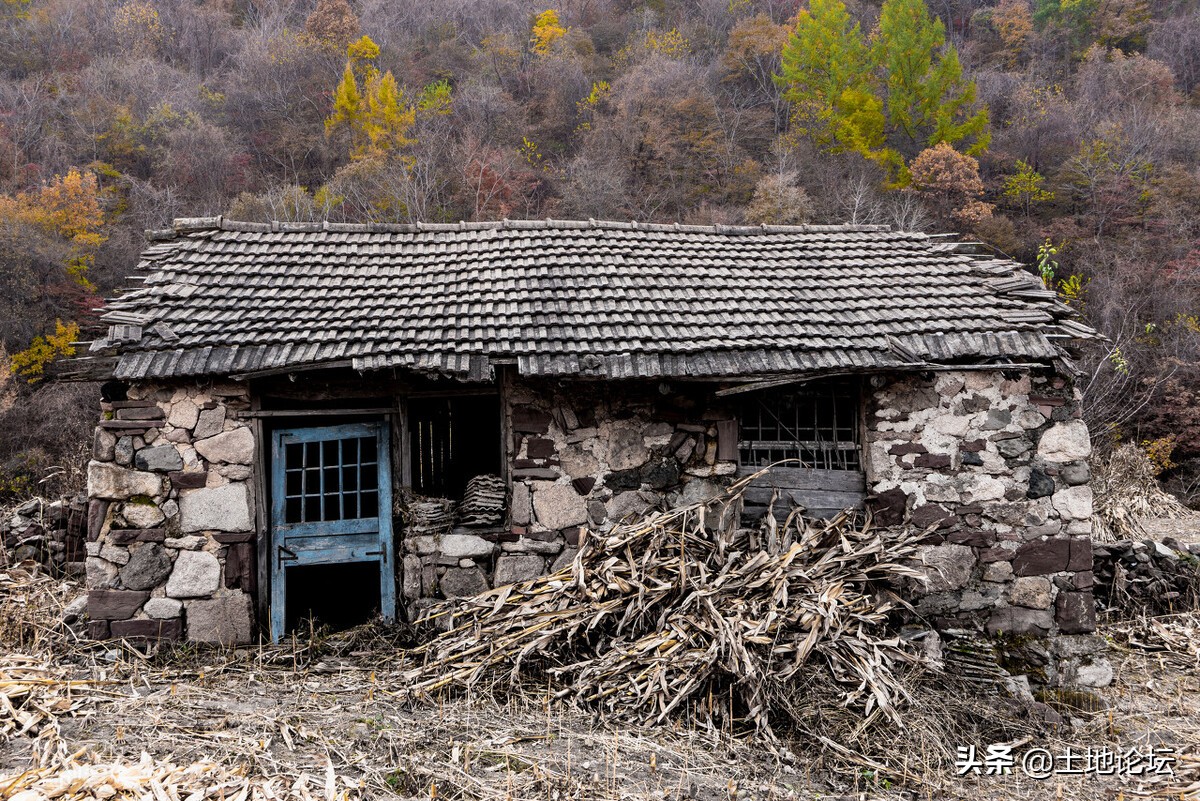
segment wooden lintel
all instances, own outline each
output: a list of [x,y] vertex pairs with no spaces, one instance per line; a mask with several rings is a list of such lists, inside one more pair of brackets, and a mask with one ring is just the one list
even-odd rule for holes
[[299,409],[277,410],[254,410],[241,412],[239,416],[247,418],[308,417],[353,416],[387,416],[397,414],[397,410],[393,408],[353,408],[351,409]]
[[229,375],[232,380],[239,381],[282,375],[320,370],[344,368],[352,368],[353,364],[351,359],[340,360],[273,368]]

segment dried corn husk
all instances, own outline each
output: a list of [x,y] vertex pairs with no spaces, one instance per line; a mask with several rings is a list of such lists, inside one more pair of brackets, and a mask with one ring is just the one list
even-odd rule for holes
[[713,501],[694,504],[618,526],[606,535],[587,535],[570,568],[433,609],[430,618],[452,618],[451,628],[420,648],[426,663],[406,675],[413,693],[426,695],[445,687],[465,687],[532,674],[558,679],[557,697],[587,705],[609,716],[651,724],[682,716],[708,725],[748,723],[756,733],[773,740],[781,696],[796,679],[821,670],[843,703],[869,719],[881,714],[898,721],[897,706],[906,696],[896,668],[915,659],[886,629],[886,619],[899,601],[890,589],[902,578],[920,575],[904,564],[914,553],[919,534],[863,526],[844,513],[827,522],[806,521],[794,511],[780,526],[770,515],[761,529],[739,528],[742,493],[754,477],[750,476]]
[[1200,520],[1200,516],[1160,486],[1154,466],[1143,450],[1133,444],[1124,444],[1105,456],[1092,459],[1092,478],[1090,483],[1094,496],[1093,538],[1104,543],[1127,539],[1144,539],[1148,535],[1141,521],[1143,518],[1194,519]]

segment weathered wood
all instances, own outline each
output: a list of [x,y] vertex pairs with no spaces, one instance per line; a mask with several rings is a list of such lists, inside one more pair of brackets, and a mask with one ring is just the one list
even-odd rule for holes
[[[753,482],[753,487],[782,487],[799,490],[827,490],[858,493],[865,493],[865,475],[862,471],[846,470],[836,470],[782,466],[772,468],[768,473]],[[743,466],[738,469],[738,477],[750,476],[761,468]]]
[[717,431],[717,450],[716,459],[723,461],[733,461],[738,459],[738,421],[734,419],[717,421],[716,425]]
[[254,410],[241,412],[239,416],[247,418],[315,417],[376,416],[396,415],[397,411],[393,408],[363,408],[359,409],[305,409],[283,410]]
[[773,488],[765,487],[748,487],[744,496],[747,503],[766,506],[770,501],[773,493],[778,492],[780,502],[786,506],[789,500],[810,509],[817,508],[863,508],[866,496],[865,492],[846,492],[829,490]]

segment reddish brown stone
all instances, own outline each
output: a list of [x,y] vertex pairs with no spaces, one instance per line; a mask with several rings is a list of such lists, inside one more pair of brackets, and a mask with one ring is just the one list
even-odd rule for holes
[[1070,540],[1070,556],[1065,569],[1071,571],[1090,571],[1093,566],[1092,541],[1090,537],[1083,537]]
[[1041,395],[1034,395],[1030,394],[1029,400],[1032,405],[1045,406],[1051,406],[1056,407],[1064,405],[1067,402],[1063,398]]
[[512,534],[519,536],[523,536],[528,533],[528,527],[524,526],[512,525],[511,530]]
[[87,606],[89,617],[95,620],[103,619],[108,620],[115,620],[128,618],[135,613],[150,596],[149,592],[128,590],[100,589],[94,589],[89,592]]
[[111,638],[116,639],[147,640],[153,639],[170,640],[180,640],[182,635],[182,620],[178,618],[165,619],[113,620],[110,626]]
[[224,571],[224,583],[226,588],[238,588],[241,571],[241,561],[242,555],[237,544],[226,549]]
[[512,478],[521,479],[548,480],[553,481],[559,477],[559,472],[549,468],[538,468],[528,468],[514,469]]
[[950,468],[951,464],[951,456],[943,454],[923,454],[916,457],[914,462],[914,466],[919,468],[940,469]]
[[555,456],[554,440],[542,438],[529,438],[526,443],[526,452],[529,459],[546,459]]
[[891,446],[888,451],[889,454],[895,456],[901,456],[915,454],[925,454],[928,452],[926,447],[920,444],[914,443],[902,443]]
[[1071,581],[1071,586],[1075,589],[1081,591],[1092,591],[1094,584],[1094,572],[1089,570],[1076,573]]
[[164,542],[166,531],[160,527],[152,529],[124,529],[110,530],[109,539],[112,544],[123,545],[135,542]]
[[106,517],[109,501],[97,499],[92,499],[88,505],[87,532],[87,538],[89,542],[94,542],[98,540],[102,528]]
[[522,433],[543,434],[548,431],[552,416],[548,413],[529,406],[515,406],[512,411],[511,422],[513,431]]
[[919,528],[924,528],[935,526],[940,529],[949,527],[957,521],[956,515],[938,504],[925,504],[913,508],[910,519],[912,524]]
[[1030,542],[1020,547],[1013,561],[1014,574],[1018,576],[1028,576],[1052,574],[1066,570],[1070,559],[1071,541],[1066,539],[1055,539],[1051,540]]
[[145,400],[123,400],[121,401],[112,401],[102,404],[102,408],[107,406],[107,410],[116,410],[155,407],[156,405],[153,401]]
[[962,531],[954,532],[946,536],[948,543],[967,545],[979,548],[986,548],[995,544],[996,540],[996,535],[994,531],[990,531],[978,529],[970,529]]
[[590,493],[594,486],[596,481],[595,477],[583,477],[572,480],[572,484],[577,493],[582,496],[586,496]]
[[868,499],[867,504],[877,525],[886,526],[900,525],[904,520],[908,497],[901,489],[897,487],[878,494]]
[[168,473],[168,475],[175,489],[192,489],[205,487],[207,483],[207,471],[188,472],[182,471],[173,471]]
[[978,554],[979,561],[982,563],[988,563],[1006,561],[1012,561],[1015,552],[1004,548],[994,547],[981,550]]
[[1096,611],[1093,593],[1089,592],[1060,592],[1056,600],[1055,609],[1055,618],[1062,633],[1069,634],[1090,633],[1096,629]]
[[970,452],[977,453],[986,449],[986,440],[980,439],[975,439],[977,440],[965,441],[960,446],[960,450]]
[[564,539],[569,547],[578,547],[582,539],[583,529],[582,527],[578,527],[574,528],[563,530]]
[[554,541],[558,536],[559,532],[551,530],[545,531],[528,531],[525,536],[529,539],[544,542]]
[[88,635],[90,639],[97,640],[103,640],[108,638],[110,633],[109,621],[105,620],[91,620],[88,624]]
[[149,427],[146,422],[136,421],[114,420],[102,420],[97,424],[99,428],[112,431],[119,431],[123,434],[127,435],[144,434]]

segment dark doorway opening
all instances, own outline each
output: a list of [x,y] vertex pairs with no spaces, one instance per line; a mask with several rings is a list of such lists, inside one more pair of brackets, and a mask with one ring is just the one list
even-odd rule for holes
[[499,474],[501,466],[501,431],[499,398],[495,395],[465,396],[409,399],[408,410],[411,444],[412,486],[418,494],[436,497],[461,498],[467,483],[473,477],[484,474]]
[[287,632],[306,627],[311,618],[315,627],[328,626],[336,630],[346,629],[368,621],[380,613],[380,570],[378,561],[287,567],[286,621],[285,626]]

